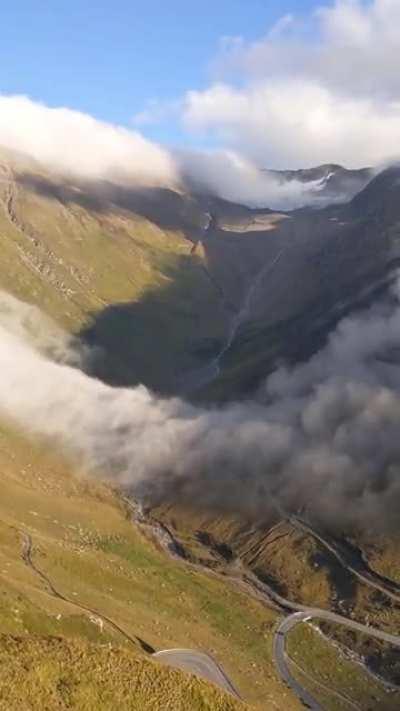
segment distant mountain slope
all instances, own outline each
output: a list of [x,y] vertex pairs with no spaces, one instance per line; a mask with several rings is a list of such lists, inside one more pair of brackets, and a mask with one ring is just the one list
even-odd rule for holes
[[372,168],[365,168],[354,170],[347,169],[337,164],[324,164],[314,168],[293,170],[268,170],[264,171],[280,181],[283,184],[295,181],[299,181],[303,183],[315,183],[315,195],[326,202],[332,201],[339,202],[345,202],[364,188],[376,173]]
[[[235,397],[249,392],[282,360],[294,363],[307,358],[319,348],[340,318],[356,309],[369,304],[387,291],[396,273],[400,256],[400,168],[392,167],[381,173],[348,204],[324,208],[295,211],[276,224],[274,231],[247,235],[247,256],[253,249],[254,259],[253,280],[246,281],[243,291],[248,293],[253,288],[247,310],[236,331],[234,339],[220,361],[220,377],[207,388],[207,397]],[[229,261],[231,284],[239,284],[245,258],[233,260],[233,254],[240,252],[239,241],[219,230],[206,242],[206,253],[213,271],[221,270],[221,264]],[[226,253],[221,259],[222,244]],[[280,259],[273,263],[279,253]]]

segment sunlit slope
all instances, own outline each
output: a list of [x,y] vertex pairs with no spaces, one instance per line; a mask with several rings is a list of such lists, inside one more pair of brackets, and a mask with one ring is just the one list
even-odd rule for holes
[[[0,633],[19,636],[48,635],[121,647],[145,658],[152,650],[179,647],[203,650],[213,654],[237,686],[244,699],[256,708],[297,709],[297,702],[278,680],[272,662],[271,643],[276,614],[220,578],[203,574],[170,560],[136,529],[123,505],[112,491],[94,481],[71,475],[68,465],[47,447],[31,444],[14,431],[2,429],[0,441],[0,478],[2,495],[0,499]],[[26,536],[32,540],[31,558],[36,570],[26,564]],[[178,700],[186,681],[176,689]],[[235,706],[216,705],[215,709]]]
[[163,711],[168,709],[172,711],[233,711],[248,708],[200,680],[140,658],[125,650],[106,645],[96,645],[54,637],[22,638],[0,635],[0,710],[5,711],[17,711],[21,709],[49,709],[53,710],[78,709],[89,711],[112,711],[117,708],[123,711]]
[[[400,622],[400,607],[397,601],[360,580],[344,565],[315,537],[286,520],[279,520],[275,511],[263,521],[255,523],[236,516],[217,515],[171,505],[153,509],[153,515],[167,524],[188,558],[200,562],[210,569],[244,579],[251,575],[266,583],[282,596],[293,602],[329,610],[390,633],[398,629]],[[371,668],[397,684],[399,680],[399,655],[396,649],[384,649],[370,638],[363,638],[336,626],[328,631],[344,649],[367,661]],[[348,537],[347,550],[359,551],[364,561],[368,562],[372,571],[385,575],[391,580],[398,581],[399,559],[399,536],[375,536],[372,531],[369,536]]]
[[79,333],[103,346],[103,360],[99,374],[120,383],[144,382],[162,390],[174,389],[183,372],[199,365],[214,339],[221,339],[225,329],[219,294],[207,275],[202,258],[190,255],[191,239],[195,240],[201,215],[190,199],[165,189],[139,195],[122,193],[103,185],[81,187],[41,173],[37,166],[22,164],[0,156],[0,222],[1,252],[0,287],[20,298],[36,304],[70,331]]

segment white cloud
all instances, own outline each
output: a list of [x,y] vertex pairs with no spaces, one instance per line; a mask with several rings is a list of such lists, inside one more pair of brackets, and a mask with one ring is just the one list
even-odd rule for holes
[[285,188],[258,172],[257,167],[305,167],[327,162],[341,163],[348,167],[378,164],[400,156],[400,74],[398,70],[398,51],[400,47],[400,0],[375,0],[365,3],[354,0],[337,0],[304,18],[285,15],[257,42],[247,43],[240,37],[226,37],[221,41],[220,70],[221,80],[202,91],[189,90],[185,96],[165,103],[154,100],[132,119],[136,126],[175,121],[180,113],[185,127],[196,135],[211,136],[214,146],[217,138],[221,148],[213,153],[205,151],[175,153],[145,139],[139,132],[99,121],[86,114],[64,108],[50,108],[22,96],[0,96],[0,144],[27,154],[54,170],[89,179],[106,179],[147,184],[179,186],[181,173],[223,197],[252,205],[291,206],[310,201],[299,183]]
[[334,4],[320,8],[305,20],[285,16],[262,40],[249,44],[238,38],[231,44],[225,42],[222,48],[219,65],[220,76],[228,77],[202,91],[190,91],[186,94],[183,115],[184,126],[191,131],[216,134],[223,144],[268,167],[290,167],[327,162],[339,162],[351,167],[382,162],[400,154],[400,74],[398,70],[398,55],[400,47],[400,0],[376,0],[366,3],[349,0],[338,0]]
[[[222,510],[263,521],[274,505],[293,511],[303,507],[327,524],[357,528],[399,531],[400,480],[400,370],[388,355],[400,352],[400,304],[395,300],[390,304],[342,321],[323,350],[292,371],[282,368],[270,376],[256,401],[236,402],[221,409],[196,407],[178,398],[161,399],[142,386],[130,389],[113,388],[66,365],[51,361],[33,348],[31,331],[26,344],[25,329],[6,322],[0,322],[0,371],[3,377],[0,392],[0,414],[30,433],[43,437],[74,455],[79,465],[107,478],[136,496],[154,503],[173,500],[207,510]],[[13,301],[13,317],[25,321],[26,306]],[[34,323],[42,323],[37,314]],[[47,333],[41,351],[48,341]]]
[[357,95],[382,96],[393,99],[399,97],[400,85],[400,76],[397,68],[400,43],[400,0],[377,0],[373,2],[361,3],[350,0],[338,0],[334,3],[321,7],[305,19],[284,16],[266,36],[252,43],[236,42],[235,46],[222,48],[220,60],[220,71],[229,70],[249,79],[268,80],[289,77],[299,77],[318,82],[342,93],[347,92],[352,96]]
[[278,82],[260,82],[243,89],[237,89],[226,84],[215,85],[203,92],[189,92],[186,98],[184,121],[187,127],[193,130],[217,132],[222,143],[242,152],[259,165],[285,167],[310,166],[327,162],[338,162],[350,167],[359,167],[387,160],[400,153],[400,101],[382,102],[367,98],[352,98],[345,95],[334,94],[327,88],[315,82],[283,80]]
[[140,133],[99,121],[89,115],[65,108],[51,108],[22,96],[0,96],[0,145],[25,154],[55,170],[88,179],[112,179],[124,182],[136,181],[146,184],[174,184],[177,180],[175,165],[171,155],[161,147],[145,139]]
[[140,133],[99,121],[88,115],[64,108],[50,108],[25,97],[0,95],[0,145],[27,155],[43,165],[62,174],[90,180],[106,179],[125,184],[160,185],[181,189],[188,178],[197,185],[222,197],[251,205],[270,206],[277,208],[293,207],[310,201],[309,194],[301,183],[294,182],[289,186],[280,186],[277,181],[260,173],[253,163],[230,151],[201,152],[197,151],[171,152],[145,139]]
[[314,204],[322,201],[319,191],[321,187],[320,181],[314,181],[306,184],[295,180],[283,184],[271,175],[261,171],[255,164],[232,151],[222,150],[216,151],[188,151],[182,152],[176,156],[184,182],[189,180],[190,184],[201,190],[205,190],[222,198],[254,207],[268,207],[278,210],[292,209],[307,204]]

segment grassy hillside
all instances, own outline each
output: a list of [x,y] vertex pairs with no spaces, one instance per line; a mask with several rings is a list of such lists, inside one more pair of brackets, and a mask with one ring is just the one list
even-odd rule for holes
[[[79,476],[72,476],[68,464],[47,448],[29,442],[17,432],[2,428],[0,440],[0,472],[2,495],[0,501],[0,633],[25,638],[47,635],[121,647],[143,657],[153,650],[176,647],[204,650],[214,655],[238,687],[243,698],[256,708],[297,709],[298,703],[278,680],[271,658],[272,635],[277,615],[221,579],[196,572],[170,560],[134,527],[124,506],[113,492],[102,485]],[[27,565],[24,556],[27,535],[31,537],[34,570]],[[152,668],[157,679],[158,666]],[[177,697],[183,692],[178,684]],[[28,708],[42,708],[38,703]]]
[[[0,657],[0,707],[6,692],[7,709],[63,708],[71,701],[72,708],[107,709],[131,693],[128,678],[134,677],[136,698],[128,708],[143,708],[148,695],[161,708],[236,708],[233,701],[181,674],[173,674],[146,660],[154,649],[187,647],[211,652],[224,667],[245,700],[255,708],[298,709],[300,704],[278,679],[272,660],[272,639],[278,614],[250,597],[240,584],[244,568],[293,600],[342,611],[392,631],[400,621],[399,608],[353,580],[313,537],[276,520],[276,513],[258,525],[234,518],[212,517],[173,506],[155,511],[172,529],[193,561],[199,561],[214,572],[209,575],[167,558],[156,542],[132,524],[129,512],[117,493],[77,472],[56,451],[32,442],[3,422],[0,431]],[[197,240],[202,213],[193,199],[168,191],[130,192],[107,185],[79,185],[48,175],[36,166],[0,157],[0,227],[1,249],[0,288],[41,308],[67,331],[92,347],[91,372],[112,383],[132,385],[141,382],[164,393],[179,392],[192,373],[209,361],[223,342],[227,330],[226,297],[212,277],[222,275],[222,282],[239,300],[267,252],[272,259],[277,235],[269,235],[267,248],[261,235],[246,238],[248,264],[243,262],[237,235],[207,246],[208,263],[201,252],[190,254],[191,240]],[[239,359],[234,352],[227,355],[228,367],[206,392],[229,397],[265,370],[283,337],[279,324],[268,328],[259,338],[239,341]],[[389,577],[399,578],[397,542],[382,540],[367,548],[371,565]],[[317,669],[322,641],[309,645],[307,663]],[[291,641],[293,655],[303,655],[304,640],[298,634]],[[25,697],[17,679],[29,665]],[[352,640],[352,646],[363,654],[366,650],[363,640]],[[349,640],[339,631],[332,631],[345,645]],[[52,334],[52,347],[61,346],[56,333]],[[351,696],[352,676],[345,683]],[[14,672],[10,662],[12,655],[17,659]],[[303,682],[313,690],[314,679]],[[9,308],[0,298],[0,311]]]
[[135,196],[110,195],[105,188],[99,193],[101,186],[81,187],[50,177],[31,165],[10,164],[0,156],[0,219],[1,253],[0,287],[21,299],[36,304],[62,326],[101,346],[103,352],[98,364],[99,374],[114,382],[129,383],[143,382],[158,389],[168,391],[177,387],[182,374],[201,365],[206,354],[222,339],[226,326],[219,293],[209,278],[201,255],[190,256],[191,239],[195,237],[199,215],[189,198],[167,191],[158,191],[155,196],[143,195],[141,201]]
[[[174,692],[165,669],[142,661],[154,648],[187,647],[212,652],[240,689],[244,698],[259,708],[267,702],[274,708],[299,708],[277,678],[271,659],[271,638],[276,615],[223,582],[171,562],[135,529],[123,504],[112,491],[77,472],[49,447],[33,443],[4,423],[0,431],[0,628],[3,658],[18,650],[20,669],[27,663],[18,641],[20,637],[38,659],[52,643],[48,636],[60,638],[53,652],[89,642],[121,648],[123,664],[147,670],[156,685],[166,686],[173,708],[187,707],[191,685],[201,699],[202,690],[179,674]],[[39,307],[64,328],[102,346],[97,362],[98,374],[114,382],[134,383],[142,381],[165,392],[176,388],[176,375],[198,366],[215,340],[221,339],[226,325],[218,293],[207,275],[201,255],[190,256],[190,238],[195,235],[198,216],[189,199],[167,192],[142,196],[136,206],[135,195],[111,194],[97,186],[84,190],[49,177],[37,168],[0,157],[0,219],[1,253],[0,288]],[[104,647],[87,655],[94,675],[111,663]],[[43,679],[51,678],[58,689],[58,666],[43,670]],[[213,708],[211,690],[195,708]],[[43,708],[34,691],[29,708]],[[106,698],[112,687],[97,692],[93,681],[92,698],[101,693]],[[214,708],[233,708],[231,701],[217,702]],[[71,674],[80,678],[83,670],[73,664]],[[19,695],[11,697],[14,704],[24,708]],[[4,684],[10,671],[5,663]],[[130,661],[126,655],[129,649],[134,655]]]
[[302,625],[295,628],[290,634],[288,642],[288,653],[293,662],[293,672],[301,682],[312,688],[324,704],[324,708],[328,711],[337,711],[354,708],[354,704],[365,711],[395,711],[399,708],[400,694],[389,687],[385,687],[371,676],[367,677],[362,667],[349,657],[344,656],[338,649],[333,646],[314,628],[308,625]]
[[195,711],[238,711],[245,706],[197,679],[137,657],[126,650],[105,645],[91,645],[80,641],[51,637],[26,638],[0,635],[0,710],[5,711],[15,711],[33,709],[49,709],[59,711],[75,708],[84,711],[112,711],[116,708],[126,711],[136,709],[142,711],[185,711],[189,708]]

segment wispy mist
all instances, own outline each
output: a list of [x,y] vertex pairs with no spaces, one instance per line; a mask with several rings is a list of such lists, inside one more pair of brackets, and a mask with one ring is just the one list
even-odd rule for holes
[[29,433],[50,439],[73,457],[83,467],[114,482],[147,501],[180,501],[208,509],[238,513],[259,521],[276,505],[292,510],[304,508],[331,525],[366,527],[398,527],[400,447],[400,372],[397,364],[400,352],[400,305],[396,293],[391,304],[342,322],[324,349],[307,363],[291,371],[280,369],[269,378],[256,401],[234,404],[221,409],[196,407],[178,398],[160,399],[142,386],[132,389],[112,388],[68,365],[52,362],[25,341],[22,333],[2,322],[0,329],[1,415],[15,421]]
[[38,352],[56,362],[69,365],[83,369],[89,368],[94,357],[98,357],[97,351],[89,348],[78,339],[62,329],[50,318],[41,311],[37,306],[21,301],[5,291],[0,290],[0,327],[9,334],[15,336],[19,340],[30,346]]

